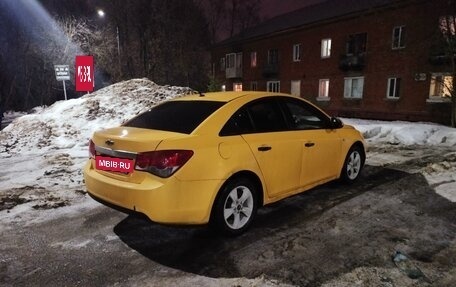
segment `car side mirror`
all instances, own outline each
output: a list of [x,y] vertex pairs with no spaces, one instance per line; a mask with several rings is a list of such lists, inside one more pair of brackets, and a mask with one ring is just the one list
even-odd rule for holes
[[331,117],[330,121],[330,125],[331,129],[338,129],[343,127],[343,125],[342,121],[338,118],[335,117]]

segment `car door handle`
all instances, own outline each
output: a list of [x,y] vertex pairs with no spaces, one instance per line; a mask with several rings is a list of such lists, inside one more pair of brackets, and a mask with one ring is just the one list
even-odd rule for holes
[[305,142],[305,147],[312,147],[316,144],[312,142],[307,142],[306,144]]
[[260,146],[259,148],[258,146],[258,151],[262,151],[262,152],[271,150],[273,148],[269,146]]

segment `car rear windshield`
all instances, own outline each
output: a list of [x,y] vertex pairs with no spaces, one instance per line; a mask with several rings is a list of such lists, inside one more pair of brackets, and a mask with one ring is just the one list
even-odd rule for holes
[[208,117],[224,104],[224,102],[210,101],[170,101],[157,106],[148,111],[141,114],[124,124],[124,126],[131,127],[169,131],[189,134]]

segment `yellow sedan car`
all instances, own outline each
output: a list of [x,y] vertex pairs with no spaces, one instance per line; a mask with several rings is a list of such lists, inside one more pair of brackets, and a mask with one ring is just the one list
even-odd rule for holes
[[251,224],[259,207],[307,190],[318,185],[340,178],[349,183],[354,182],[359,176],[365,160],[364,140],[360,132],[325,113],[305,100],[285,94],[246,91],[242,92],[224,92],[185,96],[161,104],[118,127],[95,132],[90,142],[90,159],[84,168],[85,184],[90,195],[105,204],[147,215],[152,221],[170,224],[210,224],[226,234],[236,235],[246,230]]

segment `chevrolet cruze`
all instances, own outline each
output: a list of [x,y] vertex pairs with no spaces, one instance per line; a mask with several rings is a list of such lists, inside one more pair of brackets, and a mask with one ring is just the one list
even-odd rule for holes
[[305,100],[285,94],[246,91],[210,93],[182,97],[158,105],[118,127],[95,132],[89,144],[90,158],[84,169],[85,184],[90,195],[101,202],[135,212],[143,213],[155,222],[170,224],[210,224],[226,234],[240,234],[250,226],[259,207],[307,190],[316,186],[339,178],[346,182],[354,182],[359,176],[365,160],[364,140],[359,131],[335,118],[330,117],[320,109]]

